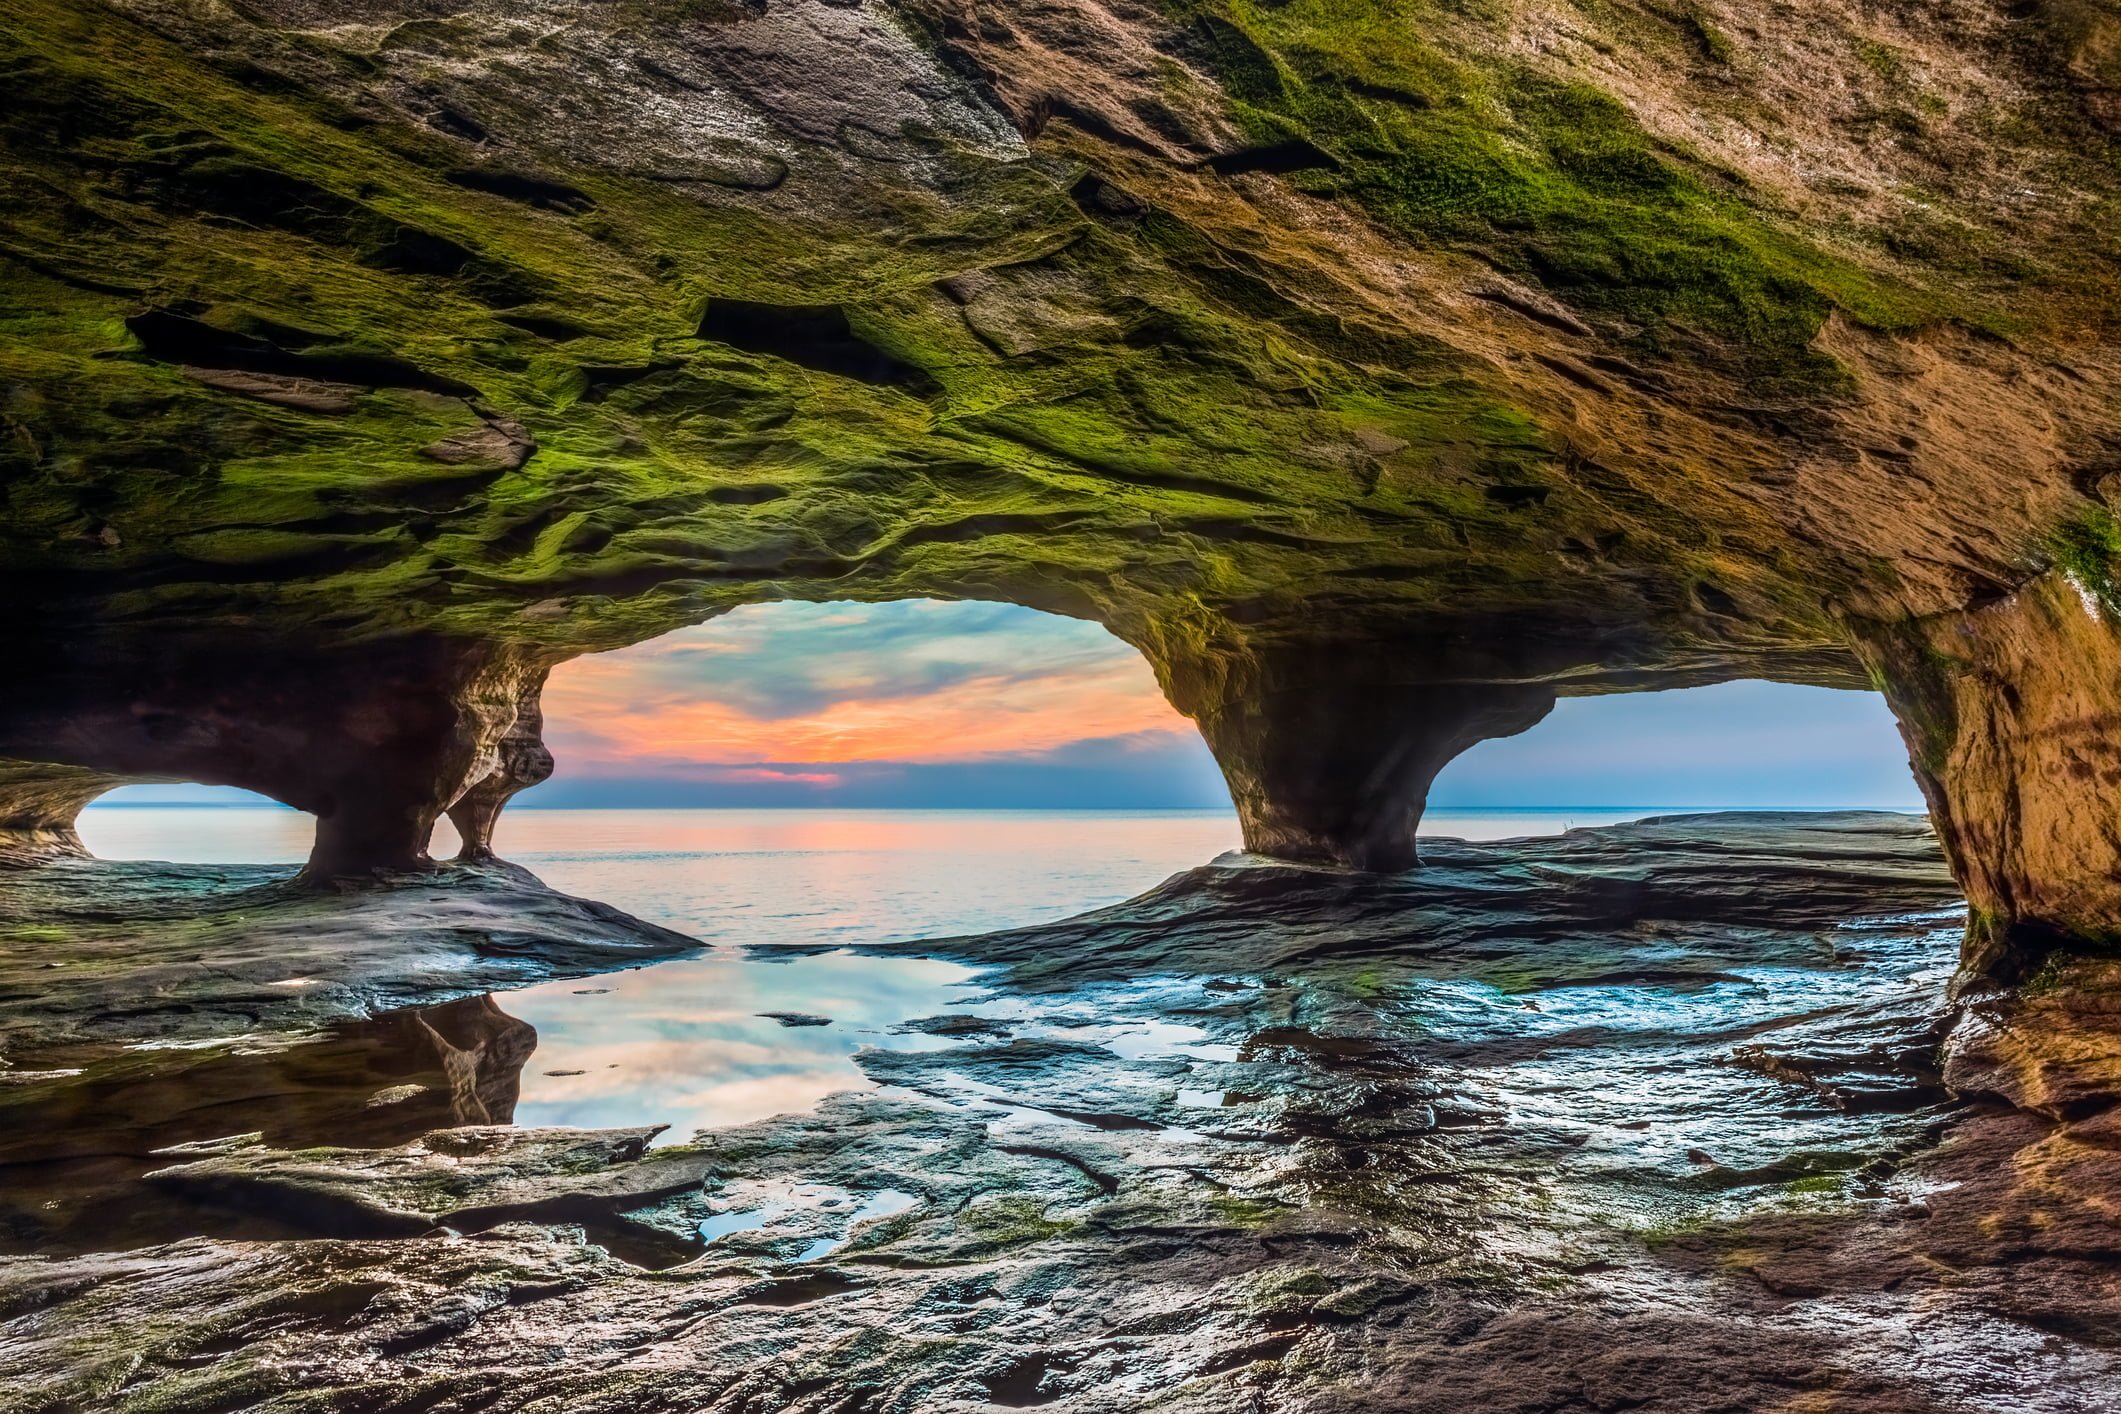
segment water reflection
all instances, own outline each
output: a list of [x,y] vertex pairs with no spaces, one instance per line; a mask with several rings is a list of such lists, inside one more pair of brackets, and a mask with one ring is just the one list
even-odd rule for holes
[[[852,1059],[863,1046],[922,1051],[949,1044],[945,1038],[896,1030],[904,1021],[946,1010],[979,1010],[967,989],[976,972],[958,964],[923,958],[760,950],[747,958],[723,952],[584,982],[555,982],[508,994],[509,1009],[535,1027],[540,1039],[536,1065],[525,1075],[516,1117],[518,1124],[598,1126],[670,1124],[664,1142],[688,1138],[699,1128],[719,1128],[807,1108],[826,1095],[870,1083]],[[829,1019],[830,1025],[786,1025],[786,1013]]]
[[78,1236],[98,1247],[131,1246],[215,1227],[140,1190],[139,1176],[173,1161],[157,1151],[255,1132],[269,1145],[291,1148],[331,1145],[380,1148],[403,1144],[431,1130],[465,1124],[510,1122],[516,1110],[522,1073],[538,1042],[534,1028],[482,996],[341,1025],[319,1035],[248,1043],[218,1050],[118,1050],[73,1058],[83,1074],[65,1083],[0,1087],[0,1246],[13,1251],[65,1248]]
[[[452,1119],[456,1125],[506,1124],[514,1118],[524,1067],[539,1044],[536,1028],[502,1011],[495,999],[490,995],[470,1001],[413,1012],[412,1021],[427,1037],[446,1081]],[[376,1106],[379,1096],[371,1096],[369,1106]]]
[[[78,1077],[0,1088],[0,1250],[64,1250],[79,1240],[100,1248],[139,1245],[203,1231],[269,1236],[257,1222],[193,1213],[142,1187],[141,1175],[175,1161],[161,1150],[254,1133],[273,1148],[395,1147],[436,1129],[467,1125],[670,1126],[662,1141],[809,1107],[828,1094],[870,1084],[852,1058],[860,1048],[931,1049],[948,1041],[894,1029],[910,1017],[980,1005],[965,992],[974,970],[928,959],[769,952],[770,963],[722,953],[608,977],[557,983],[345,1023],[313,1036],[251,1038],[216,1049],[113,1049],[65,1058]],[[831,1025],[788,1027],[767,1013],[797,1011],[830,1018]]]

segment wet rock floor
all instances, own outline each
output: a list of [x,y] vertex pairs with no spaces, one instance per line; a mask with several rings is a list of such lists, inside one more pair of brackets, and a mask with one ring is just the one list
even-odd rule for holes
[[[1898,816],[1700,817],[1492,845],[1438,844],[1421,873],[1384,881],[1233,861],[1190,872],[1136,901],[1048,927],[920,945],[977,972],[972,985],[847,1052],[858,1082],[793,1113],[692,1135],[509,1126],[538,1039],[501,994],[337,1024],[297,1044],[261,1039],[15,1083],[0,1091],[9,1256],[0,1257],[0,1409],[955,1411],[960,1410],[2088,1411],[2121,1408],[2121,1128],[2108,1083],[2117,995],[2100,963],[2080,962],[1962,1018],[1945,1004],[1963,920],[1927,832]],[[760,1027],[820,1037],[850,1020],[792,1006]]]

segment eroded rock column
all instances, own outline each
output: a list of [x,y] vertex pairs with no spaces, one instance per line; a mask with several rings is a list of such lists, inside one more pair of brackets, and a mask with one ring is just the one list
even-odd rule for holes
[[1249,851],[1277,857],[1377,871],[1399,871],[1418,863],[1416,832],[1433,779],[1449,761],[1481,740],[1517,734],[1543,719],[1556,701],[1551,686],[1454,673],[1467,665],[1448,645],[1363,639],[1206,643],[1161,637],[1144,645],[1173,704],[1197,723],[1228,781]]
[[62,768],[35,778],[55,784],[18,789],[16,813],[28,829],[49,829],[49,819],[123,779],[162,779],[236,786],[270,796],[316,817],[316,842],[304,877],[321,883],[423,867],[435,820],[496,768],[526,686],[542,676],[548,660],[490,642],[421,637],[370,643],[328,654],[297,652],[271,642],[161,643],[155,651],[99,656],[38,680],[0,715],[0,755]]
[[304,876],[319,881],[425,867],[430,861],[427,850],[436,820],[498,766],[500,744],[512,729],[525,682],[543,670],[503,650],[481,647],[409,661],[363,700],[349,703],[336,719],[319,725],[331,761],[302,792],[316,802],[317,838]]
[[446,813],[463,841],[457,859],[468,862],[494,858],[491,844],[494,827],[505,806],[518,793],[551,777],[556,762],[542,740],[541,694],[548,672],[541,669],[524,678],[517,692],[513,722],[495,741],[493,767],[465,791]]
[[1965,962],[1971,970],[2011,982],[2054,948],[2121,942],[2121,638],[2111,605],[2094,589],[2057,570],[2005,598],[1960,612],[1890,625],[1859,625],[1860,647],[1896,713],[1940,839],[1969,900],[1971,916]]

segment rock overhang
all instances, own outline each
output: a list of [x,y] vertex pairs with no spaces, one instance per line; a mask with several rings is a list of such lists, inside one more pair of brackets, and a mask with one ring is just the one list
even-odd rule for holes
[[1145,651],[1190,711],[1309,663],[1369,664],[1316,690],[1612,691],[1752,675],[1857,685],[1886,660],[1851,641],[2005,597],[2058,561],[2104,563],[2102,474],[2118,445],[2113,136],[2090,62],[2112,23],[2102,8],[1925,26],[1819,1],[1773,21],[1708,6],[1682,17],[1530,7],[1476,16],[1414,3],[825,4],[276,2],[235,14],[139,0],[83,8],[20,0],[9,8],[8,260],[9,578],[17,644],[47,706],[127,694],[138,662],[443,643],[535,668],[769,598],[993,597],[1100,620]]
[[[528,633],[506,619],[549,562],[567,563],[588,594],[691,580],[694,604],[724,604],[809,580],[899,578],[913,591],[1030,590],[952,559],[1030,560],[1022,580],[1069,583],[1080,607],[1119,617],[1127,578],[1218,602],[1257,588],[1428,612],[1540,596],[1543,580],[1713,640],[1760,619],[1787,636],[1832,637],[1808,591],[1830,573],[1872,592],[1862,566],[1806,564],[1764,574],[1776,552],[1846,559],[1773,504],[1795,440],[1843,441],[1853,360],[1816,348],[1835,309],[1852,334],[1998,323],[1992,287],[1816,231],[1667,130],[1701,78],[1642,94],[1640,55],[1562,83],[1555,61],[1527,66],[1510,31],[1359,46],[1412,10],[1073,7],[995,18],[971,34],[950,7],[737,6],[521,7],[288,4],[209,23],[145,2],[68,18],[27,6],[17,76],[44,99],[20,120],[81,233],[29,229],[15,247],[75,282],[15,272],[31,341],[49,345],[85,324],[83,417],[147,403],[160,415],[128,451],[218,482],[194,529],[168,524],[172,580],[192,560],[208,584],[248,565],[263,582],[396,574],[435,627]],[[718,297],[753,309],[834,310],[875,365],[932,379],[850,377],[700,336]],[[422,451],[482,425],[469,396],[532,429],[539,461],[505,486],[460,485]],[[1059,102],[1057,73],[1023,69],[1094,32],[1127,57],[1077,104]],[[772,189],[678,179],[667,161],[719,145],[789,165]],[[234,387],[214,367],[344,384],[344,416]],[[151,533],[49,506],[96,555],[132,562]],[[1957,555],[1969,577],[2029,548],[1990,537]],[[851,119],[920,147],[919,160],[845,140]],[[729,479],[753,506],[654,494]],[[130,85],[114,51],[136,42],[162,83]],[[1236,160],[1304,141],[1318,164]],[[51,408],[53,444],[100,439]],[[1942,337],[1932,361],[1978,363]],[[66,261],[101,266],[101,296]],[[1010,534],[1055,547],[1040,564]],[[1888,439],[1876,459],[1923,460]],[[1405,185],[1419,172],[1461,196]]]

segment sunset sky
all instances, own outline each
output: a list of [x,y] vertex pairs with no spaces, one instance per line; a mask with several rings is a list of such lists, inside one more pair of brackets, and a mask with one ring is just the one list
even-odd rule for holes
[[1216,805],[1228,802],[1218,773],[1191,724],[1168,707],[1141,657],[1096,625],[999,604],[908,601],[878,605],[784,603],[743,610],[634,648],[569,662],[554,672],[545,696],[548,741],[562,765],[560,775],[524,802],[537,804]]
[[[778,604],[745,610],[628,650],[577,660],[556,670],[546,695],[547,733],[562,769],[525,804],[714,804],[1227,806],[1222,780],[1196,731],[1165,702],[1145,661],[1098,626],[1006,605],[915,601],[878,605]],[[1694,691],[1566,701],[1533,733],[1476,747],[1438,781],[1437,806],[1792,804],[1919,804],[1890,715],[1876,695],[1738,682]]]
[[[630,649],[573,660],[555,670],[545,697],[546,736],[559,762],[556,778],[521,797],[522,806],[1229,807],[1221,777],[1194,727],[1166,704],[1145,661],[1098,626],[1007,605],[910,601],[879,605],[785,603],[749,608]],[[1878,695],[1746,682],[1682,691],[1564,700],[1547,720],[1523,736],[1480,744],[1446,769],[1431,798],[1433,808],[1850,805],[1920,808],[1902,743]],[[237,794],[195,786],[131,787],[110,803],[228,799]]]

